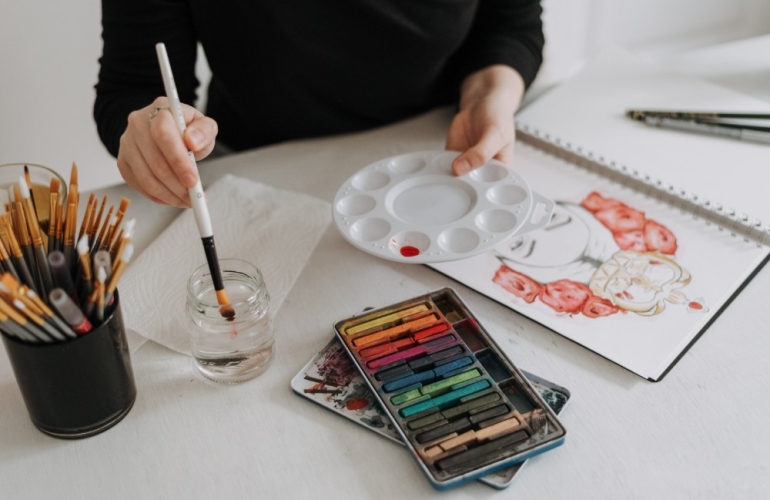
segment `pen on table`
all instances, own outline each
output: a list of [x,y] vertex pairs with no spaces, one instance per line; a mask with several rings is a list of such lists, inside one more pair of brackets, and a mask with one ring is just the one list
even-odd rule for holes
[[626,110],[626,117],[642,122],[649,126],[722,136],[741,140],[765,143],[770,143],[770,127],[752,125],[733,121],[729,122],[721,121],[726,119],[731,120],[770,120],[770,114],[758,113],[682,111],[672,110]]
[[690,120],[683,120],[659,117],[647,117],[644,121],[645,125],[657,127],[708,134],[732,138],[746,141],[750,141],[770,144],[770,128],[758,127],[750,127],[733,124],[729,124],[705,122]]
[[[202,241],[218,302],[220,306],[220,314],[229,320],[233,320],[235,313],[225,291],[214,242],[212,225],[199,175],[196,185],[188,190],[196,222]],[[165,89],[171,111],[174,117],[181,136],[185,133],[186,126],[166,49],[164,43],[157,43],[156,49]],[[193,167],[197,170],[197,164],[193,153],[188,150],[188,156]]]
[[696,120],[737,119],[760,120],[770,120],[770,114],[760,113],[724,112],[683,111],[675,110],[629,110],[625,112],[629,118],[640,121],[644,121],[648,117],[658,117],[675,119]]

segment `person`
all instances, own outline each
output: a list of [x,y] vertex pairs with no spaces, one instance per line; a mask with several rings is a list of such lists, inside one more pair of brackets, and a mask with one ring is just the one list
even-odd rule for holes
[[[187,148],[199,159],[207,157],[217,143],[237,151],[287,140],[358,131],[401,120],[443,105],[455,103],[457,111],[447,131],[446,149],[462,151],[453,164],[453,174],[462,175],[494,158],[510,164],[515,134],[513,118],[524,92],[541,66],[544,41],[539,0],[448,0],[444,1],[368,0],[341,0],[332,4],[315,0],[283,0],[279,2],[214,2],[202,0],[102,0],[103,47],[93,112],[100,138],[114,157],[125,182],[155,202],[189,208],[187,189],[197,182],[197,173],[187,157]],[[154,45],[160,41],[166,45],[182,103],[194,103],[198,84],[195,75],[197,44],[202,46],[211,70],[206,115],[188,105],[182,105],[187,128],[182,138],[167,107]]]

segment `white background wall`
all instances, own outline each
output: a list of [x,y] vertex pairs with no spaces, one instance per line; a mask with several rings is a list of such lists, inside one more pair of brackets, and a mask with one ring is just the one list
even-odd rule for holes
[[[100,5],[96,0],[69,0],[65,2],[46,0],[0,0],[0,163],[27,162],[47,165],[68,176],[71,162],[76,161],[79,167],[81,191],[121,182],[113,159],[100,143],[91,114],[101,46]],[[572,74],[585,59],[608,45],[619,44],[654,58],[723,42],[770,33],[770,3],[766,0],[544,0],[544,19],[547,39],[546,60],[534,90],[548,86]],[[205,64],[200,64],[201,76],[205,78],[207,71]]]

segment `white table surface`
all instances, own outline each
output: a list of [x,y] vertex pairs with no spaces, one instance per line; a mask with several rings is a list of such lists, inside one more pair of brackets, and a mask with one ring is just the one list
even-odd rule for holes
[[[212,386],[192,374],[191,359],[149,341],[131,355],[138,392],[136,404],[124,420],[105,433],[75,442],[50,438],[32,427],[5,354],[0,359],[0,498],[130,499],[379,498],[587,498],[765,498],[770,490],[770,428],[764,420],[770,409],[766,396],[770,388],[770,337],[766,328],[770,273],[763,269],[660,383],[649,382],[423,266],[395,263],[375,258],[352,247],[330,225],[276,317],[277,360],[262,377],[235,387]],[[368,306],[382,306],[445,286],[453,286],[519,367],[570,388],[573,398],[561,417],[569,432],[565,445],[530,461],[507,490],[498,491],[475,482],[444,492],[434,491],[405,449],[292,393],[289,381],[332,336],[331,324]],[[411,120],[371,132],[278,145],[200,164],[205,186],[227,172],[331,201],[339,185],[361,167],[386,156],[424,149],[441,149],[451,112],[441,109]],[[131,198],[130,215],[138,219],[135,245],[142,250],[180,211],[153,205],[123,185],[104,191],[114,203],[123,196]]]

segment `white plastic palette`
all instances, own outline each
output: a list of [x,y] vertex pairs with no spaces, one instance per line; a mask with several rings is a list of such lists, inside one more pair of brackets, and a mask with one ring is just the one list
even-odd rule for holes
[[362,169],[343,184],[336,194],[333,205],[333,217],[341,233],[350,243],[364,251],[389,260],[413,263],[433,263],[461,259],[476,255],[510,237],[543,227],[549,222],[554,206],[553,202],[532,191],[520,175],[502,163],[494,160],[463,176],[453,176],[450,164],[460,153],[449,151],[425,151],[385,158]]

